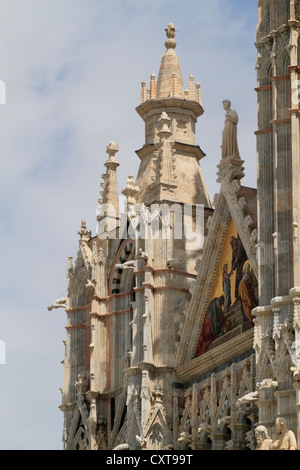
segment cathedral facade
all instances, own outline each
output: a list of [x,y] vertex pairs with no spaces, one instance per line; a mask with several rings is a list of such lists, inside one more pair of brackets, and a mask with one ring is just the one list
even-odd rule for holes
[[176,30],[171,22],[166,29],[166,51],[161,60],[158,77],[151,75],[149,86],[142,82],[140,105],[135,109],[145,124],[145,145],[136,152],[140,162],[137,176],[129,175],[126,187],[121,189],[126,200],[125,209],[119,207],[117,143],[109,141],[97,216],[98,230],[93,236],[83,220],[79,232],[79,249],[76,259],[68,259],[68,293],[66,299],[58,299],[52,308],[64,306],[67,316],[61,411],[64,415],[63,443],[66,450],[82,449],[99,450],[120,449],[143,450],[216,450],[297,449],[300,442],[300,357],[298,349],[300,338],[300,238],[297,233],[300,220],[299,98],[300,48],[300,0],[258,0],[259,19],[257,29],[257,98],[258,102],[257,155],[257,189],[243,186],[244,169],[237,138],[238,115],[227,99],[223,102],[225,118],[218,174],[219,192],[211,202],[199,163],[206,155],[196,142],[196,124],[203,114],[200,85],[189,75],[189,89],[184,89],[179,59],[176,53]]

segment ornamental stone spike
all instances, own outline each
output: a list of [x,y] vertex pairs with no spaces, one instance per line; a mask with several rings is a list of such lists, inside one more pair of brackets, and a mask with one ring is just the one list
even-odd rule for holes
[[194,77],[195,76],[191,75],[189,77],[189,91],[190,99],[194,100],[195,99],[194,86]]
[[84,220],[82,220],[81,223],[81,228],[77,233],[79,236],[80,234],[80,241],[85,242],[89,241],[91,237],[91,230],[87,229],[86,221]]
[[[167,36],[167,40],[165,42],[166,51],[164,55],[161,60],[161,63],[157,81],[156,94],[157,99],[168,97],[172,96],[172,90],[176,84],[176,96],[183,98],[185,96],[179,60],[175,51],[176,45],[175,37],[176,33],[176,30],[173,23],[169,23],[165,31]],[[174,73],[176,76],[176,82],[174,79]]]
[[109,157],[108,161],[105,163],[109,163],[113,162],[114,164],[116,163],[120,164],[116,161],[115,154],[119,151],[119,147],[114,141],[110,141],[107,147],[106,148],[106,152],[108,153]]
[[[119,164],[115,156],[118,151],[119,151],[119,147],[114,141],[110,141],[106,148],[106,152],[109,156],[108,160],[103,164],[106,168],[106,173],[101,175],[103,180],[100,184],[104,191],[100,191],[100,196],[101,196],[98,200],[99,203],[97,219],[98,223],[103,217],[110,216],[108,208],[105,209],[101,207],[102,205],[113,206],[114,209],[113,212],[118,220],[119,218],[119,199],[118,192],[117,171],[116,171]],[[113,214],[110,215],[113,217]]]
[[126,196],[127,200],[127,205],[130,204],[136,204],[136,197],[139,191],[139,187],[135,185],[134,178],[134,176],[133,175],[129,175],[127,181],[127,185],[121,191],[124,196]]
[[177,44],[176,45],[175,36],[177,31],[176,30],[173,23],[170,22],[166,28],[165,29],[167,38],[168,38],[165,43],[165,45],[167,49],[171,48],[175,49]]
[[155,99],[156,97],[156,75],[153,73],[150,78],[150,99]]

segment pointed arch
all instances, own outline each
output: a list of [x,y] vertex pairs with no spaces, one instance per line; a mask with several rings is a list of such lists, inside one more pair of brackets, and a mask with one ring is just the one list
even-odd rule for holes
[[109,283],[109,294],[117,294],[121,292],[125,292],[132,289],[133,270],[115,269],[115,266],[123,264],[134,259],[135,255],[135,241],[129,238],[122,242],[112,264],[112,266]]

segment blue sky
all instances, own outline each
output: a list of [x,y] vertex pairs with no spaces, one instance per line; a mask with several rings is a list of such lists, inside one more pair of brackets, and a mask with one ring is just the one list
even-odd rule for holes
[[172,21],[177,29],[176,42],[185,88],[191,73],[201,82],[204,113],[197,123],[197,143],[207,155],[201,164],[211,199],[219,189],[216,178],[224,119],[222,99],[229,98],[240,119],[238,132],[240,152],[245,162],[246,173],[244,184],[256,187],[256,153],[255,142],[256,118],[255,35],[257,19],[257,2],[253,0],[155,0],[148,2],[137,0],[0,0],[0,79],[5,81],[7,88],[6,105],[0,105],[0,203],[1,269],[0,338],[6,345],[6,365],[0,365],[1,401],[0,449],[62,449],[63,414],[58,408],[61,398],[59,388],[63,383],[63,365],[66,316],[62,309],[49,312],[46,307],[66,290],[67,257],[78,252],[78,229],[83,218],[94,234],[96,227],[96,215],[103,165],[107,158],[106,145],[112,140],[119,144],[119,189],[125,186],[128,175],[137,173],[139,159],[134,152],[144,144],[144,125],[134,108],[139,105],[141,80],[149,82],[151,73],[158,73],[161,58],[165,51],[165,27]]

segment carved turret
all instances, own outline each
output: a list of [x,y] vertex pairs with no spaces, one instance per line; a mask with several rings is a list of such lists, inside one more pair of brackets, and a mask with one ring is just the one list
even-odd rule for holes
[[145,122],[146,130],[146,143],[137,153],[141,161],[136,183],[140,190],[137,196],[137,202],[150,203],[156,200],[180,201],[189,204],[202,204],[206,207],[211,208],[210,201],[203,177],[199,162],[205,155],[196,143],[196,126],[197,118],[202,115],[204,111],[201,105],[201,97],[200,84],[196,82],[196,93],[193,75],[189,75],[189,86],[187,90],[184,89],[179,59],[175,51],[176,45],[175,37],[176,31],[173,23],[169,23],[166,29],[167,40],[165,41],[166,51],[161,60],[157,83],[155,73],[150,76],[150,87],[148,93],[146,82],[142,82],[141,95],[141,103],[136,110]]

